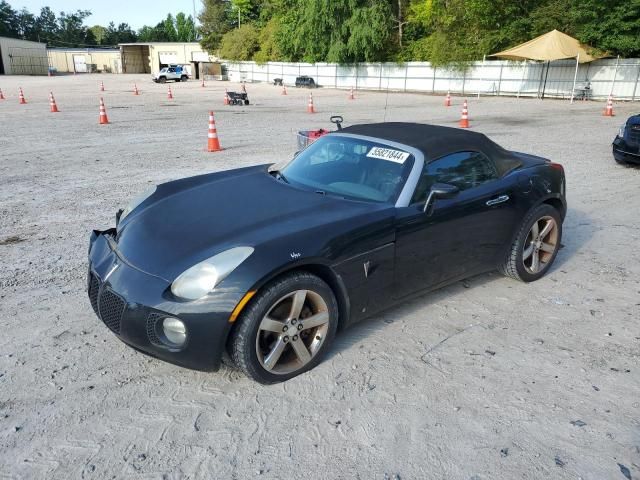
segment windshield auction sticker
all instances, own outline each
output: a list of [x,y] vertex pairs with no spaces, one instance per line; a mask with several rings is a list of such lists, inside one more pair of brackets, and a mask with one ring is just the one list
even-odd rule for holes
[[381,159],[390,161],[398,163],[404,163],[410,154],[399,150],[383,148],[379,147],[374,147],[367,153],[367,157]]

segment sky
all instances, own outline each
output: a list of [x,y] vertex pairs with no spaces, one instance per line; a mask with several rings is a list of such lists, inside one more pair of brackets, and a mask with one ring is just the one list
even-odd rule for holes
[[[128,23],[132,28],[137,30],[144,25],[154,26],[166,17],[168,13],[176,14],[181,11],[188,15],[193,15],[193,0],[49,0],[45,1],[27,0],[7,0],[13,9],[19,10],[24,7],[32,13],[37,15],[42,7],[49,6],[57,15],[61,11],[70,12],[78,10],[90,10],[93,14],[85,20],[85,25],[92,26],[97,24],[105,26],[112,20],[116,25],[120,23]],[[202,0],[195,0],[195,6],[198,12],[202,6]]]

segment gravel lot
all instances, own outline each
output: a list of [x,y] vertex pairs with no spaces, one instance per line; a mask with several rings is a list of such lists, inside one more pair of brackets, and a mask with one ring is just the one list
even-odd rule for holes
[[[640,477],[640,330],[639,169],[619,166],[612,160],[610,144],[622,120],[638,109],[636,105],[616,104],[616,119],[602,117],[603,104],[531,99],[469,98],[471,125],[508,148],[547,156],[566,166],[569,209],[561,251],[550,274],[529,286],[490,273],[423,296],[340,333],[330,354],[318,368],[284,384],[264,387],[227,368],[213,374],[189,371],[143,356],[118,341],[94,315],[85,293],[86,255],[90,229],[111,227],[115,211],[148,185],[195,174],[284,159],[296,150],[295,130],[329,126],[329,114],[343,113],[346,124],[381,121],[385,119],[455,125],[460,115],[461,98],[447,110],[442,98],[411,94],[357,92],[356,101],[347,101],[347,92],[320,89],[314,93],[318,115],[306,114],[307,92],[290,88],[288,97],[271,85],[249,85],[250,107],[223,107],[223,88],[240,90],[238,85],[219,82],[171,84],[176,99],[166,100],[167,86],[156,85],[143,75],[82,75],[47,78],[0,76],[0,86],[7,98],[0,106],[0,478],[51,478],[390,479],[631,479]],[[214,108],[223,152],[206,153],[207,111]],[[97,125],[100,79],[111,125]],[[61,113],[49,113],[47,94],[53,90]],[[23,86],[28,105],[18,105],[17,86]],[[131,94],[136,80],[141,96]]]

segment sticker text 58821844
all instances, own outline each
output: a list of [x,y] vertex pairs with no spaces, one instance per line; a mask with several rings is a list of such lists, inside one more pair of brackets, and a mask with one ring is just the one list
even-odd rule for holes
[[381,159],[390,161],[403,164],[409,156],[409,153],[398,150],[379,147],[374,147],[367,153],[367,157]]

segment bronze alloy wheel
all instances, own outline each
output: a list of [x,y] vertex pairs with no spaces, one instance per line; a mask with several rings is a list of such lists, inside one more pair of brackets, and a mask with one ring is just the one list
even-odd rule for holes
[[319,294],[311,290],[296,290],[277,300],[269,309],[259,324],[255,347],[258,360],[264,369],[271,373],[283,375],[297,371],[309,363],[319,351],[327,335],[329,327],[329,314],[327,304]]
[[533,223],[531,227],[523,247],[522,259],[525,269],[528,273],[535,274],[545,269],[548,263],[553,259],[555,251],[558,247],[558,227],[555,219],[550,216],[543,216]]

